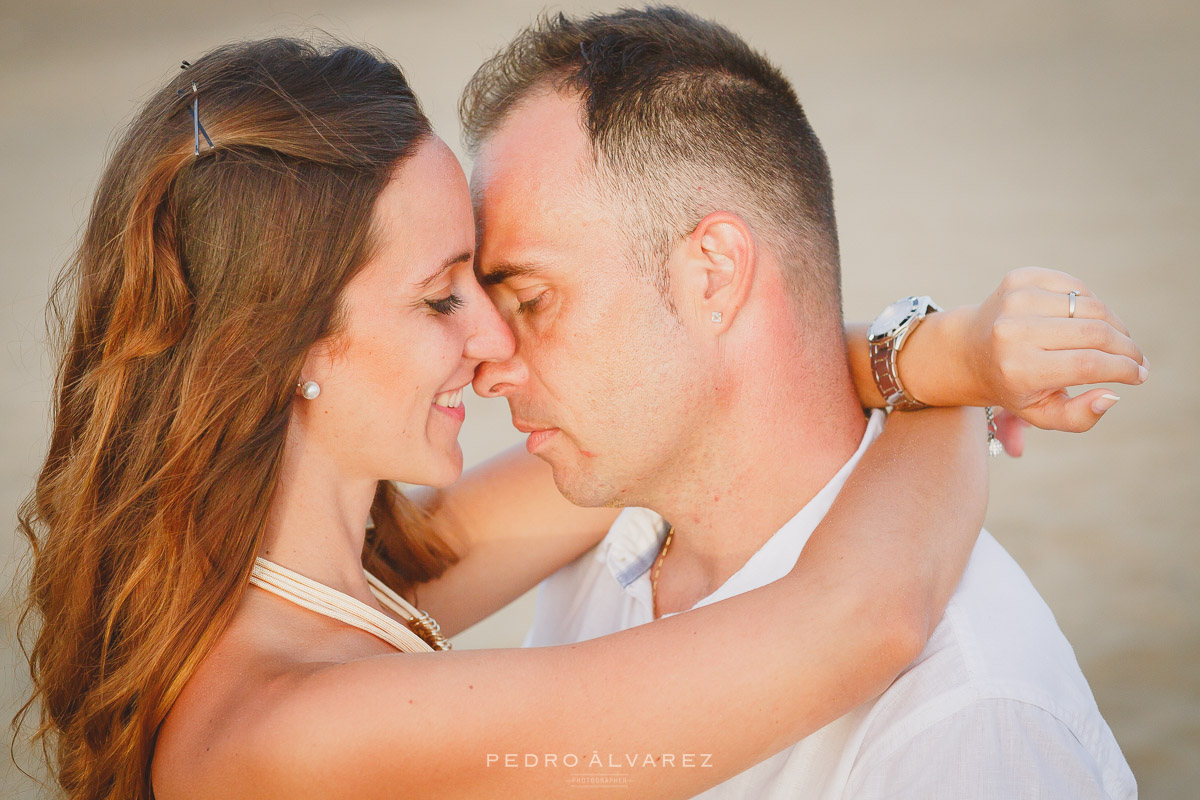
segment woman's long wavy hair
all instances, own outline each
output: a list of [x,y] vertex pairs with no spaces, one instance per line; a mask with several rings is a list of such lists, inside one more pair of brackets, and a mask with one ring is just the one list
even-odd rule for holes
[[[273,39],[225,46],[205,55],[151,98],[126,130],[103,173],[79,248],[57,282],[48,313],[59,347],[50,447],[34,489],[19,511],[19,526],[33,548],[29,598],[23,621],[34,694],[13,723],[19,728],[32,708],[41,716],[36,732],[55,778],[70,798],[149,798],[154,738],[167,713],[238,607],[263,537],[302,362],[313,344],[338,334],[340,294],[372,254],[372,209],[385,184],[431,129],[399,67],[368,51],[340,44]],[[381,481],[372,511],[375,526],[363,558],[400,589],[438,576],[454,559],[454,551],[389,483]],[[198,89],[199,120],[213,141],[196,155],[192,115],[193,81]]]

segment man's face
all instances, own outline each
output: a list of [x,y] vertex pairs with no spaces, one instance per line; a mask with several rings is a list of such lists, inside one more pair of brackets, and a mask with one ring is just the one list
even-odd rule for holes
[[479,234],[476,270],[515,335],[516,353],[507,361],[482,363],[473,384],[481,396],[507,396],[516,427],[531,434],[526,446],[552,466],[557,486],[564,495],[579,505],[635,505],[651,482],[661,480],[668,457],[685,443],[680,439],[688,420],[688,338],[651,281],[636,273],[629,242],[620,229],[621,219],[593,185],[590,150],[576,100],[547,91],[524,100],[481,149],[471,181]]

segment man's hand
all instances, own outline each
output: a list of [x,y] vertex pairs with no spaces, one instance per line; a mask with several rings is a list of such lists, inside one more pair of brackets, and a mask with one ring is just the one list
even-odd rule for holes
[[[1116,401],[1116,396],[1099,387],[1071,398],[1065,387],[1097,383],[1120,383],[1139,385],[1148,377],[1147,361],[1119,318],[1077,278],[1056,270],[1031,267],[1008,272],[995,292],[975,310],[967,329],[966,354],[968,365],[989,404],[1002,406],[1018,418],[1043,429],[1081,432],[1089,430]],[[1077,291],[1074,318],[1068,318],[1070,291]],[[1020,436],[1019,425],[1011,435]]]

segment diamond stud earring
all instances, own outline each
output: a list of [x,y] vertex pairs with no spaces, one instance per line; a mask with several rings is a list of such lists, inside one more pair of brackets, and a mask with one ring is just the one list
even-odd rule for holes
[[714,323],[722,323],[722,311],[713,311],[711,314],[711,321]]
[[308,400],[316,399],[320,393],[320,386],[314,381],[309,380],[301,384],[297,384],[298,393],[304,398]]

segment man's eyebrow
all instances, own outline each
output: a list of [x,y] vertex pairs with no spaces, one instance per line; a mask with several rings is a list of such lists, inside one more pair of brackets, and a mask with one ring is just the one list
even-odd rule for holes
[[494,286],[516,277],[522,277],[539,274],[543,268],[534,264],[501,263],[479,273],[478,278],[481,284],[485,286]]
[[426,288],[444,273],[448,269],[458,264],[469,262],[473,259],[472,252],[464,251],[443,262],[434,273],[416,284],[419,288]]

